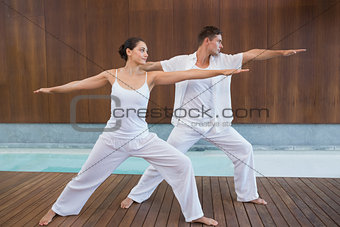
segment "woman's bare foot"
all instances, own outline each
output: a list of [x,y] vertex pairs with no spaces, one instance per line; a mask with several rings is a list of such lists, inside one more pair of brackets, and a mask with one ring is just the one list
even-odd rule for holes
[[202,223],[209,226],[214,226],[218,225],[218,222],[215,220],[210,218],[204,217],[202,217],[198,219],[192,221],[193,223],[196,222]]
[[257,199],[250,201],[249,202],[260,205],[267,205],[267,203],[264,199],[258,198]]
[[121,208],[127,209],[128,208],[132,205],[134,201],[130,198],[128,197],[126,197],[121,203]]
[[39,222],[39,225],[47,225],[51,222],[53,218],[56,214],[51,208],[42,218]]

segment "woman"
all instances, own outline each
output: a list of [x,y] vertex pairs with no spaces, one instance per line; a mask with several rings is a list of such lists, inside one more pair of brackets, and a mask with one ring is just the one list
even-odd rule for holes
[[[195,70],[172,72],[153,72],[147,73],[139,68],[146,63],[148,55],[146,43],[141,38],[129,38],[120,48],[119,52],[122,58],[126,60],[125,67],[114,70],[105,71],[97,75],[80,81],[76,81],[60,86],[37,89],[34,93],[64,93],[81,90],[94,89],[102,87],[108,83],[112,85],[111,95],[121,100],[119,106],[111,100],[111,117],[107,123],[106,129],[114,127],[119,120],[120,127],[115,130],[106,130],[100,135],[89,156],[78,175],[68,183],[64,190],[52,207],[39,222],[40,225],[47,225],[56,214],[63,216],[77,215],[93,192],[123,161],[132,156],[144,158],[157,169],[172,188],[187,222],[199,222],[209,225],[218,225],[215,220],[204,217],[199,200],[191,162],[189,158],[159,138],[153,133],[149,133],[145,117],[139,117],[137,111],[130,111],[123,116],[124,110],[133,109],[138,110],[147,108],[150,91],[157,85],[173,84],[185,80],[206,78],[224,74],[239,73],[246,70]],[[121,110],[117,119],[116,107]]]

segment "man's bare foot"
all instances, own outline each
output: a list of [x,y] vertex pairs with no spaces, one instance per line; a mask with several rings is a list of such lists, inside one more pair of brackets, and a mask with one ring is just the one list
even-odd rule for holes
[[209,226],[214,226],[218,225],[218,222],[215,220],[210,218],[204,217],[202,217],[198,219],[192,221],[192,223],[197,222],[202,223]]
[[127,209],[128,208],[132,205],[134,201],[130,198],[128,197],[126,197],[121,203],[121,208]]
[[250,201],[249,202],[260,205],[267,205],[267,203],[264,199],[258,198],[257,199]]
[[56,214],[51,208],[42,218],[39,222],[39,225],[47,225],[51,222],[53,218]]

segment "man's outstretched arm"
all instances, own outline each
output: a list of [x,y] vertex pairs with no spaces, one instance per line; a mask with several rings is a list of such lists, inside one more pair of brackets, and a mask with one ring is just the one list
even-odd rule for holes
[[163,71],[163,69],[160,62],[159,61],[157,62],[148,62],[142,66],[141,67],[142,70],[149,71]]
[[305,49],[301,49],[281,50],[277,50],[257,49],[253,49],[243,53],[243,57],[242,64],[249,62],[247,61],[256,60],[265,60],[276,57],[283,56],[288,56],[296,54],[301,52],[305,52],[307,50]]

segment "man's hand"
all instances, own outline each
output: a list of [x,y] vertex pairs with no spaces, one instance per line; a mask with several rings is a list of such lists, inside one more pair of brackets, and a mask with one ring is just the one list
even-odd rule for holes
[[304,52],[307,50],[305,49],[301,49],[281,50],[277,50],[259,49],[253,49],[243,53],[243,58],[242,62],[243,64],[253,60],[265,60],[270,59],[276,57],[284,56],[288,56],[302,52]]

